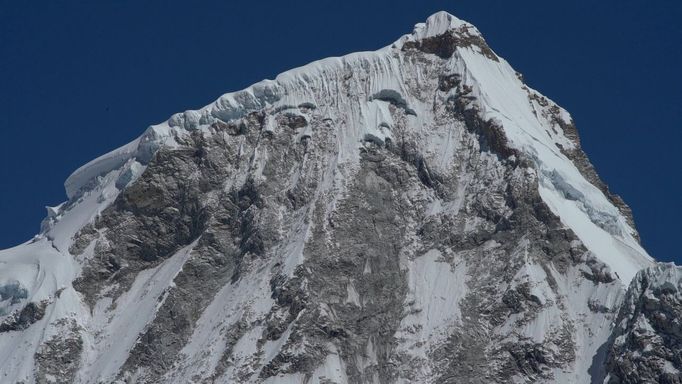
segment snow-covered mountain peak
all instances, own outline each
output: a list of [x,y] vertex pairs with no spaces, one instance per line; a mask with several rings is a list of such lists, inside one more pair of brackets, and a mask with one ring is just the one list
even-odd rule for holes
[[470,34],[480,34],[476,28],[471,24],[458,18],[450,13],[443,11],[439,11],[428,17],[425,22],[416,24],[411,35],[407,35],[412,39],[419,40],[440,35],[449,32],[459,32],[465,29],[470,30]]
[[[402,37],[393,44],[373,52],[363,52],[323,59],[282,73],[273,80],[263,80],[241,91],[226,93],[204,108],[177,113],[165,122],[151,127],[138,139],[79,168],[65,183],[69,199],[79,196],[78,191],[102,187],[97,178],[117,169],[120,173],[115,182],[118,189],[136,180],[159,147],[178,147],[178,140],[196,130],[209,131],[218,124],[238,122],[256,111],[285,111],[305,118],[303,111],[320,107],[323,113],[333,105],[349,103],[350,99],[340,91],[361,72],[355,95],[368,103],[358,111],[360,120],[354,126],[343,127],[338,158],[341,163],[357,163],[361,155],[357,143],[367,139],[383,142],[396,140],[390,127],[396,124],[386,106],[399,106],[406,114],[406,123],[416,129],[432,125],[430,96],[411,91],[412,67],[406,60],[417,55],[433,58],[450,80],[443,94],[448,100],[461,100],[455,107],[476,112],[491,129],[497,143],[497,150],[516,157],[522,156],[535,164],[540,193],[547,204],[563,223],[575,231],[588,249],[607,265],[626,286],[638,270],[651,264],[652,260],[638,243],[637,234],[627,206],[607,190],[581,151],[571,117],[564,109],[524,84],[519,74],[487,45],[476,28],[446,12],[438,12],[416,25],[413,32]],[[268,120],[265,126],[270,126],[275,122]]]
[[[223,96],[201,109],[184,111],[146,129],[139,138],[78,168],[65,182],[68,201],[49,210],[40,234],[31,242],[0,252],[0,372],[13,381],[112,382],[376,383],[439,382],[595,382],[608,365],[605,354],[628,283],[633,280],[627,300],[634,309],[645,274],[636,272],[655,263],[638,243],[632,215],[623,201],[607,189],[580,148],[577,131],[568,112],[526,85],[515,70],[489,47],[474,26],[440,11],[386,48],[319,60]],[[679,273],[667,267],[647,270],[659,280],[679,279]],[[653,362],[674,373],[675,361],[663,356]],[[623,320],[619,332],[632,334],[631,324]],[[653,289],[654,295],[668,295],[666,289]]]

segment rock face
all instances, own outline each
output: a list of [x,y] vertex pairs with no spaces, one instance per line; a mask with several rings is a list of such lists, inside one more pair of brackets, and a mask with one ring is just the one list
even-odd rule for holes
[[608,383],[682,383],[682,268],[672,265],[660,264],[655,267],[649,268],[638,273],[632,282],[620,311],[608,360]]
[[637,273],[656,264],[639,245],[629,207],[606,188],[583,153],[569,113],[522,83],[521,76],[491,50],[475,27],[441,11],[390,46],[374,52],[321,60],[223,97],[201,110],[187,111],[149,129],[137,140],[78,169],[65,183],[70,201],[50,209],[41,234],[29,243],[1,252],[0,291],[4,319],[0,331],[0,373],[8,382],[121,383],[371,383],[646,382],[680,383],[679,275],[673,267],[659,266]]

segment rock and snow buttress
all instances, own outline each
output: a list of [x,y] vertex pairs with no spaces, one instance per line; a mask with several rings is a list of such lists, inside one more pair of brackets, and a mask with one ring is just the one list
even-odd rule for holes
[[384,49],[321,60],[223,96],[207,107],[173,115],[168,121],[148,128],[138,139],[79,168],[65,182],[68,201],[50,209],[35,239],[0,253],[0,383],[680,383],[682,366],[682,269],[654,261],[640,245],[629,207],[605,186],[581,149],[570,114],[525,84],[520,74],[494,53],[474,26],[441,11]]

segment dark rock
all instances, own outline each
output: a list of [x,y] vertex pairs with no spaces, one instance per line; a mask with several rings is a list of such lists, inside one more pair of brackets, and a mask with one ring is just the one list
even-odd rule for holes
[[4,332],[24,330],[34,323],[40,320],[44,317],[46,308],[49,303],[46,299],[38,303],[29,302],[20,310],[16,311],[4,319],[0,323],[0,333]]

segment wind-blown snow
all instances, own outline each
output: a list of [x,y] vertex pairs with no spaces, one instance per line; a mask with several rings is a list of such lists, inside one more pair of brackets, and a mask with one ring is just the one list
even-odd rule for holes
[[112,151],[93,160],[84,165],[72,173],[67,179],[64,184],[67,196],[70,199],[76,196],[76,193],[98,176],[103,175],[122,166],[127,160],[134,156],[139,143],[139,139],[132,142]]

